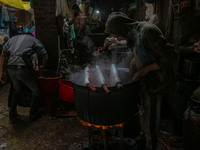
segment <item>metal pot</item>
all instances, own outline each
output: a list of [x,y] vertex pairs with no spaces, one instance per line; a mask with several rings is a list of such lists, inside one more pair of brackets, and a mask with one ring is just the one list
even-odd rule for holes
[[124,85],[124,87],[118,90],[116,87],[109,87],[111,94],[106,94],[104,90],[100,87],[96,87],[98,92],[94,92],[85,86],[74,83],[73,84],[74,95],[75,101],[75,106],[76,112],[78,116],[81,119],[86,122],[97,125],[112,125],[122,123],[128,120],[133,117],[134,117],[134,114],[138,112],[138,108],[137,105],[139,101],[138,90],[138,82],[136,81],[134,82],[128,83]]

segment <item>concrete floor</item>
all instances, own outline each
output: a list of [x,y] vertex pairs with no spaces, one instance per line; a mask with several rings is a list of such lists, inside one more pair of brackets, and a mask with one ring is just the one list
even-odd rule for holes
[[[88,141],[88,128],[84,126],[74,117],[64,117],[54,118],[47,112],[45,112],[43,117],[36,121],[31,123],[28,120],[29,108],[22,107],[18,107],[18,112],[21,119],[17,124],[11,124],[8,117],[9,111],[7,104],[8,94],[10,86],[8,83],[4,86],[0,86],[0,150],[28,150],[26,149],[33,150],[82,150],[84,142]],[[180,150],[183,148],[174,148],[169,145],[167,138],[168,138],[167,134],[159,137],[169,146],[170,150]],[[158,143],[158,150],[163,150],[167,149],[160,140]],[[170,131],[166,129],[164,125],[162,131]],[[168,121],[163,124],[170,124]]]
[[83,142],[88,140],[88,132],[87,128],[83,126],[79,123],[75,117],[71,117],[55,119],[52,119],[48,113],[45,113],[43,117],[36,121],[31,123],[28,120],[28,116],[29,108],[19,107],[17,108],[21,119],[18,123],[14,124],[10,123],[8,115],[9,112],[7,104],[7,99],[10,85],[8,84],[0,88],[0,150],[58,150],[81,150]]

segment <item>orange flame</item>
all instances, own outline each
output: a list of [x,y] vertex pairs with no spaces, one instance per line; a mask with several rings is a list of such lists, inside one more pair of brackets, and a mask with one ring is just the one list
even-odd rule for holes
[[77,116],[77,120],[83,124],[85,126],[98,128],[102,128],[104,130],[108,130],[106,129],[117,127],[117,128],[125,126],[124,125],[124,123],[117,124],[111,125],[97,125],[86,122],[82,120],[78,117]]
[[103,47],[94,47],[95,50],[98,50],[102,51],[103,49]]

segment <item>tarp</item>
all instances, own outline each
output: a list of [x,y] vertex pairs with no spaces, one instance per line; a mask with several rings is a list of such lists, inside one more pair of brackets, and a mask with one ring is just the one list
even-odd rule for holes
[[24,2],[21,0],[0,0],[0,2],[4,2],[3,3],[11,6],[17,8],[21,9],[28,10],[31,8],[30,3],[31,2]]

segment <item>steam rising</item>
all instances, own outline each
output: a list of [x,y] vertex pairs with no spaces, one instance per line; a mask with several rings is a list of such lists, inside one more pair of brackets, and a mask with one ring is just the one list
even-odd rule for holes
[[111,85],[114,86],[118,83],[121,83],[121,81],[119,77],[118,71],[115,65],[116,64],[112,64],[111,66],[110,73],[110,77]]
[[[115,86],[113,80],[113,74],[111,70],[111,66],[114,65],[116,68],[116,74],[119,81],[123,84],[127,84],[133,82],[132,80],[132,76],[129,71],[130,63],[132,59],[133,55],[133,52],[125,46],[126,44],[127,43],[123,43],[121,47],[118,45],[116,46],[112,45],[109,50],[110,54],[110,55],[104,54],[106,53],[101,53],[98,51],[94,51],[93,54],[93,58],[88,68],[88,64],[85,64],[86,67],[85,67],[80,70],[78,70],[74,73],[72,73],[69,79],[70,80],[74,83],[79,85],[86,86],[85,82],[85,74],[86,76],[89,71],[89,79],[90,84],[94,87],[101,87],[101,84],[98,78],[98,72],[96,67],[96,63],[98,66],[102,73],[104,79],[108,87],[110,87]],[[86,74],[85,72],[86,70],[87,72]]]

